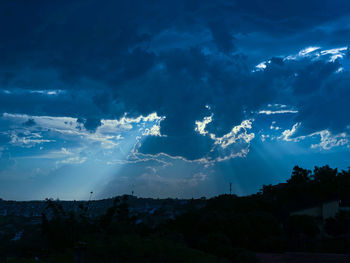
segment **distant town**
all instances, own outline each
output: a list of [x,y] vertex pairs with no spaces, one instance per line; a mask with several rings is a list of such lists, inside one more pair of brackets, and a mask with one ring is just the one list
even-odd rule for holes
[[[295,166],[291,176],[287,181],[276,185],[263,185],[259,193],[240,197],[233,194],[227,194],[208,199],[161,199],[143,198],[127,195],[102,200],[68,201],[49,199],[41,201],[18,201],[0,200],[0,262],[18,262],[10,260],[32,260],[44,262],[117,262],[161,262],[165,257],[167,262],[269,262],[275,259],[279,261],[293,262],[307,259],[307,262],[324,262],[319,258],[327,258],[327,262],[348,262],[349,258],[347,254],[350,250],[350,171],[340,171],[327,166],[317,167],[312,171]],[[151,253],[156,248],[158,253]]]
[[[152,216],[153,218],[157,218],[157,222],[162,222],[168,219],[172,219],[184,212],[185,206],[191,200],[181,199],[174,199],[170,198],[164,199],[140,198],[134,196],[128,195],[128,200],[130,216],[141,218],[147,218],[147,216]],[[52,215],[52,211],[47,206],[47,200],[37,201],[9,201],[0,199],[0,216],[4,217],[8,216],[23,217],[28,218],[33,223],[40,223],[41,214],[47,214],[50,218]],[[84,201],[65,201],[50,199],[53,201],[60,204],[64,210],[68,212],[71,211],[77,212],[81,207],[85,207],[88,211],[87,214],[92,217],[98,217],[106,213],[107,209],[113,206],[114,198],[108,198],[108,199]],[[205,198],[200,199],[196,199],[196,210],[205,206]]]

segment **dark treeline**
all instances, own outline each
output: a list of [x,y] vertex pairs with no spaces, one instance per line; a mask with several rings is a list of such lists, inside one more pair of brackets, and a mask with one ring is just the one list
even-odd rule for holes
[[193,199],[187,202],[181,215],[156,226],[139,222],[138,218],[129,213],[128,196],[114,198],[114,204],[102,216],[94,217],[89,214],[88,205],[80,207],[78,211],[64,211],[57,201],[47,200],[47,206],[51,213],[50,218],[43,214],[40,229],[33,230],[31,235],[24,236],[20,242],[3,247],[0,254],[13,253],[19,258],[38,259],[42,262],[259,262],[254,253],[279,253],[296,251],[330,253],[345,253],[349,252],[350,223],[349,210],[338,210],[334,217],[322,218],[306,214],[298,214],[293,212],[330,202],[339,201],[341,206],[350,207],[350,170],[340,172],[327,166],[317,167],[312,171],[295,166],[288,182],[277,185],[264,185],[258,193],[249,196],[223,195],[206,200],[204,207],[199,208],[198,203],[204,200]]
[[311,207],[333,200],[340,200],[344,204],[349,203],[350,191],[350,170],[340,172],[327,166],[314,168],[314,172],[295,166],[291,178],[284,184],[263,186],[259,193],[244,197],[238,197],[234,195],[222,195],[208,200],[205,208],[182,215],[170,224],[178,232],[183,233],[189,245],[214,254],[226,254],[222,251],[224,243],[228,247],[239,247],[258,252],[274,252],[297,251],[345,253],[348,249],[348,239],[350,223],[348,214],[344,211],[339,211],[334,218],[322,219],[307,215],[293,215],[292,212],[299,209]]

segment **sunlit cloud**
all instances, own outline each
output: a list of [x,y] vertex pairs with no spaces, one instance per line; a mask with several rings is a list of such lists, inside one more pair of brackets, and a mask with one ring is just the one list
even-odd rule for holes
[[252,124],[253,120],[244,120],[240,125],[234,126],[230,132],[219,137],[213,133],[207,131],[206,126],[213,121],[214,114],[210,116],[204,117],[202,121],[195,121],[195,131],[204,136],[208,136],[213,142],[213,145],[211,149],[210,153],[207,158],[209,162],[217,161],[219,162],[227,160],[238,157],[243,158],[248,154],[250,142],[255,138],[255,133],[248,133],[248,130],[252,129]]
[[268,110],[260,110],[259,113],[260,114],[272,115],[275,114],[284,114],[288,113],[295,114],[299,112],[296,110],[274,110],[276,111]]
[[[4,40],[1,44],[0,79],[0,190],[6,198],[45,197],[50,194],[67,198],[83,198],[93,189],[102,198],[122,193],[130,193],[132,188],[144,196],[178,196],[221,194],[230,179],[240,194],[254,191],[258,184],[273,183],[267,180],[271,172],[281,179],[281,172],[305,160],[306,166],[314,166],[317,154],[328,157],[323,159],[343,167],[349,153],[349,76],[348,3],[344,0],[344,8],[321,1],[305,5],[290,0],[287,5],[277,5],[271,1],[264,1],[264,7],[229,1],[180,1],[151,5],[143,0],[132,8],[114,1],[102,3],[93,0],[77,9],[69,0],[58,9],[48,2],[44,12],[37,2],[29,12],[17,12],[17,5],[4,5]],[[102,19],[91,16],[97,10],[104,15]],[[60,17],[60,24],[56,22],[52,17]],[[270,10],[261,14],[261,8]],[[23,20],[24,13],[29,17]]]

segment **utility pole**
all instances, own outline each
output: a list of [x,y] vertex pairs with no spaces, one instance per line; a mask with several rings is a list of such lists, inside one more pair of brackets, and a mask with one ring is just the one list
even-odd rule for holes
[[232,182],[229,183],[230,187],[230,195],[232,195]]
[[91,209],[90,208],[90,203],[92,198],[93,192],[92,190],[90,193],[90,197],[89,198],[87,210]]

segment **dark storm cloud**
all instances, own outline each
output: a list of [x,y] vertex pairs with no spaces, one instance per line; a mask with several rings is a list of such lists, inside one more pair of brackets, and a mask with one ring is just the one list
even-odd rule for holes
[[214,41],[217,47],[221,50],[226,54],[233,51],[234,50],[234,46],[233,42],[234,38],[233,37],[230,33],[230,31],[226,25],[225,24],[217,23],[214,22],[209,24],[209,27],[212,33]]
[[[149,2],[141,1],[68,1],[37,1],[33,3],[22,1],[2,1],[1,6],[1,59],[1,63],[8,71],[11,66],[24,66],[51,67],[59,69],[62,75],[67,81],[75,78],[86,77],[95,78],[105,81],[114,80],[124,76],[128,79],[144,72],[142,65],[149,68],[152,64],[153,56],[147,57],[147,44],[160,32],[169,29],[196,34],[201,30],[208,30],[212,33],[214,42],[218,48],[227,51],[232,50],[234,40],[229,37],[235,34],[246,34],[252,32],[263,32],[269,35],[280,35],[299,34],[303,31],[344,15],[350,4],[345,1],[264,1],[257,0],[253,1],[177,1],[153,1]],[[119,74],[124,71],[133,73]]]
[[79,117],[80,116],[93,116],[96,114],[101,115],[98,107],[94,106],[91,99],[89,90],[78,92],[73,91],[65,94],[54,96],[56,95],[50,95],[25,91],[21,90],[22,91],[11,93],[0,93],[0,103],[2,112],[17,113],[23,113],[31,115],[65,116]]
[[[68,93],[55,96],[39,94],[0,94],[0,111],[45,115],[78,117],[88,130],[94,130],[100,123],[101,118],[118,118],[126,112],[131,116],[155,112],[167,118],[161,123],[161,133],[168,137],[150,137],[143,144],[140,151],[147,153],[165,152],[174,155],[181,155],[191,159],[199,158],[210,149],[211,140],[194,132],[194,122],[213,113],[215,117],[206,129],[220,136],[228,132],[243,120],[252,117],[250,111],[257,111],[269,103],[286,103],[300,108],[296,121],[302,121],[304,133],[327,128],[340,132],[349,122],[347,100],[350,96],[348,89],[348,72],[334,74],[342,62],[313,61],[307,58],[299,61],[288,61],[275,57],[264,71],[253,73],[254,64],[273,56],[272,52],[287,55],[300,49],[300,43],[304,43],[348,45],[346,36],[349,29],[341,21],[348,21],[349,1],[261,1],[94,1],[85,1],[3,1],[0,5],[0,70],[1,88],[11,91],[15,88],[34,90],[64,89]],[[194,42],[179,38],[175,48],[170,45],[153,45],[161,34],[166,35],[171,33],[193,36]],[[38,72],[42,71],[44,76],[34,78],[22,73],[29,68]],[[47,73],[48,68],[54,72],[53,76]],[[206,110],[205,105],[210,105],[211,111]]]
[[313,91],[313,93],[300,99],[299,106],[301,110],[296,120],[300,121],[304,123],[300,132],[308,133],[317,131],[319,130],[328,129],[336,133],[342,132],[349,129],[350,117],[348,113],[350,112],[350,104],[348,103],[350,96],[350,75],[348,70],[346,72],[335,74],[328,76],[322,76],[323,81],[318,88]]

